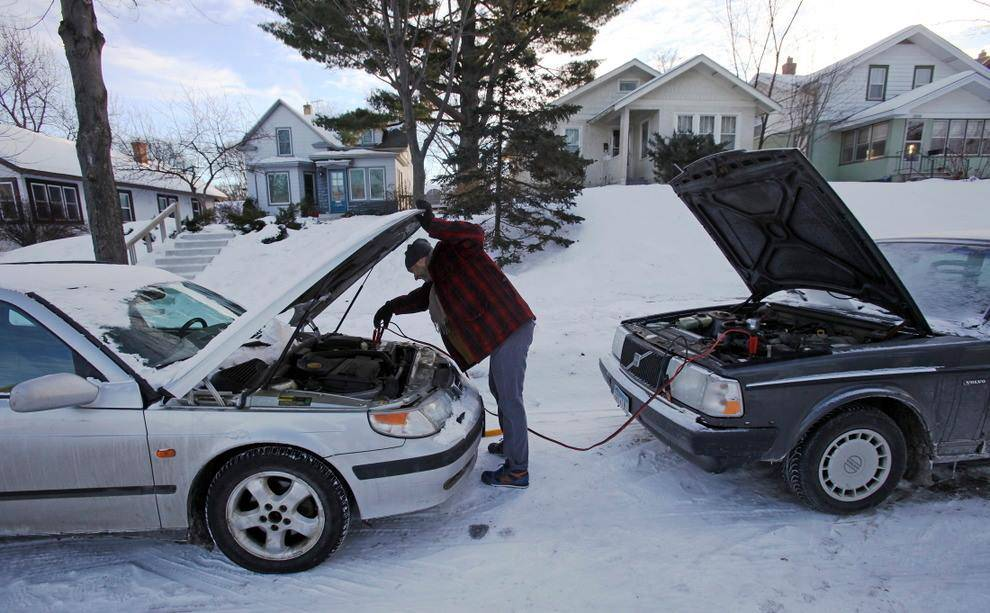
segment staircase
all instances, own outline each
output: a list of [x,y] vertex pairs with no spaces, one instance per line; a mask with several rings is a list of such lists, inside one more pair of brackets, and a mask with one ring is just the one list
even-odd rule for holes
[[226,232],[204,232],[194,233],[186,232],[177,236],[171,248],[165,250],[165,257],[155,258],[155,266],[190,280],[195,278],[196,274],[203,271],[206,267],[221,250],[236,235]]

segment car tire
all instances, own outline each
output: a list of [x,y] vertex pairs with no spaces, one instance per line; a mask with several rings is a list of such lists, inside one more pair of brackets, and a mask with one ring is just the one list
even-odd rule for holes
[[854,406],[829,419],[811,432],[789,453],[784,464],[784,477],[792,492],[807,505],[816,510],[834,514],[849,514],[871,508],[883,502],[894,490],[905,472],[907,461],[907,446],[903,433],[892,419],[878,410],[863,406]]
[[350,506],[346,491],[334,472],[320,459],[298,449],[275,446],[266,446],[245,451],[228,460],[213,477],[206,497],[206,520],[213,541],[231,561],[249,570],[261,573],[289,573],[303,571],[318,565],[339,548],[349,528]]

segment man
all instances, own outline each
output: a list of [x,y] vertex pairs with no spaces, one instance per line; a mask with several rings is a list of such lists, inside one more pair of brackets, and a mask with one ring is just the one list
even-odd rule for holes
[[428,311],[449,353],[464,371],[490,355],[489,385],[498,405],[503,440],[489,445],[489,453],[505,457],[505,463],[498,470],[482,472],[482,481],[491,486],[525,488],[529,485],[527,423],[523,399],[523,388],[527,356],[535,325],[535,317],[530,308],[484,249],[484,230],[476,224],[436,219],[428,202],[420,200],[416,206],[421,209],[420,222],[430,236],[439,241],[434,249],[426,239],[419,239],[408,245],[405,255],[405,266],[423,285],[409,293],[386,302],[374,316],[375,328],[386,327],[393,315]]

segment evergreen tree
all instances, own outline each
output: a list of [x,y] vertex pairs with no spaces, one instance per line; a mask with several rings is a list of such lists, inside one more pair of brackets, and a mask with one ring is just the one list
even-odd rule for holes
[[651,139],[648,153],[653,163],[655,176],[658,182],[666,183],[678,175],[683,167],[699,159],[725,150],[725,145],[716,143],[711,134],[699,135],[683,132],[679,132],[669,137],[663,137],[655,133]]

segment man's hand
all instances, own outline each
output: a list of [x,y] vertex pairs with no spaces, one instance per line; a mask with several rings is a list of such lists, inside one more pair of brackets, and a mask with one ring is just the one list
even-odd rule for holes
[[387,301],[383,306],[378,309],[373,318],[373,324],[376,329],[387,327],[394,313],[392,308],[391,301]]
[[419,216],[419,220],[423,228],[427,230],[434,217],[433,209],[430,202],[424,199],[416,200],[416,206],[421,212]]

